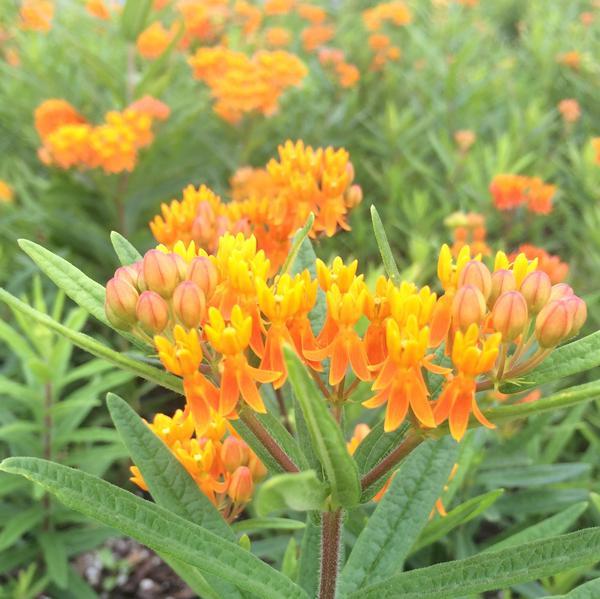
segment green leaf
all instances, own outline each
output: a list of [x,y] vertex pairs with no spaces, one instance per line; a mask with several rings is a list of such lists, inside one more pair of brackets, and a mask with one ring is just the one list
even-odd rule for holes
[[596,578],[576,588],[564,595],[552,595],[552,597],[546,597],[542,599],[597,599],[600,595],[600,578]]
[[444,537],[455,528],[472,520],[487,510],[491,505],[495,503],[504,492],[504,489],[497,489],[470,499],[448,512],[446,516],[437,519],[431,522],[425,527],[411,551],[413,553],[427,546]]
[[322,465],[328,481],[331,485],[332,500],[334,504],[349,507],[357,504],[360,498],[360,483],[356,464],[348,452],[340,427],[333,418],[327,406],[326,400],[316,386],[305,367],[292,349],[286,346],[284,352],[289,375],[290,384],[303,413],[315,453]]
[[387,491],[383,497],[358,538],[342,572],[339,583],[339,592],[343,596],[363,587],[367,583],[381,580],[388,576],[395,570],[400,570],[406,557],[420,532],[427,523],[429,515],[447,480],[458,453],[458,444],[452,439],[448,437],[437,441],[423,443],[402,462]]
[[477,482],[490,487],[504,486],[509,487],[527,487],[542,486],[574,479],[589,473],[592,464],[582,463],[569,463],[565,464],[542,464],[519,466],[498,467],[477,473]]
[[596,399],[600,396],[600,381],[594,381],[589,383],[578,385],[542,398],[532,402],[510,405],[506,405],[488,409],[484,413],[493,423],[499,424],[520,418],[524,418],[534,414],[557,410],[566,408]]
[[20,537],[35,527],[43,520],[44,513],[40,504],[20,512],[6,522],[0,533],[0,551],[12,546]]
[[0,299],[14,309],[26,315],[34,321],[44,325],[68,339],[77,346],[97,357],[102,358],[118,367],[129,371],[138,376],[170,390],[183,394],[181,379],[139,360],[132,358],[125,354],[111,349],[87,335],[68,328],[13,296],[5,290],[0,288]]
[[67,506],[118,530],[153,549],[198,568],[201,572],[222,578],[261,597],[277,599],[281,597],[305,598],[306,594],[298,586],[266,564],[234,543],[227,541],[205,529],[174,514],[163,508],[86,473],[36,458],[7,458],[0,466],[4,471],[24,476],[55,495]]
[[111,242],[120,262],[124,266],[129,265],[143,258],[137,250],[126,238],[116,231],[112,231],[110,235]]
[[493,551],[547,538],[564,532],[570,528],[587,508],[588,502],[583,501],[575,504],[558,513],[511,536],[488,547],[485,551]]
[[256,435],[249,425],[244,422],[242,411],[246,411],[252,421],[256,421],[269,435],[299,471],[308,468],[306,459],[298,444],[277,418],[270,413],[259,414],[248,408],[241,407],[240,412],[242,418],[231,422],[235,429],[257,455],[271,473],[280,473],[285,471],[282,467],[273,457]]
[[326,499],[329,493],[329,487],[318,478],[314,470],[310,470],[294,474],[288,473],[275,476],[266,481],[260,488],[255,499],[255,506],[258,516],[264,516],[276,511],[290,509],[296,511],[322,510]]
[[288,518],[268,517],[262,517],[258,518],[250,518],[233,523],[232,526],[233,530],[238,533],[243,532],[253,532],[267,530],[277,530],[292,531],[305,529],[306,525],[305,522]]
[[306,526],[304,534],[302,538],[300,550],[300,555],[298,567],[298,584],[307,592],[310,597],[316,597],[319,581],[320,558],[321,552],[321,533],[320,512],[315,512],[307,514]]
[[500,392],[505,393],[515,393],[553,381],[563,379],[569,376],[591,369],[600,365],[600,331],[558,348],[537,368],[523,376],[522,380],[508,381],[500,386]]
[[285,273],[289,272],[298,257],[300,250],[312,227],[314,222],[314,214],[311,212],[304,226],[296,232],[293,238],[290,250],[286,259],[279,273]]
[[350,599],[381,599],[401,597],[405,599],[450,599],[487,591],[496,590],[548,576],[600,560],[600,528],[590,528],[581,531],[475,556],[467,559],[447,562],[395,575],[380,583],[368,586],[352,594]]
[[297,545],[295,538],[291,537],[283,557],[281,571],[292,580],[295,580],[297,573],[298,566]]
[[200,490],[196,483],[166,445],[150,429],[130,406],[120,396],[110,393],[107,396],[107,405],[112,419],[135,464],[139,468],[153,498],[159,504],[185,519],[193,522],[230,541],[235,541],[235,536],[214,506]]
[[127,0],[121,14],[121,29],[126,39],[130,42],[135,42],[139,34],[143,31],[146,26],[152,5],[153,0]]
[[49,577],[56,585],[62,589],[67,588],[69,574],[68,565],[68,558],[65,546],[62,540],[61,535],[55,532],[43,532],[38,537]]
[[106,317],[104,308],[105,296],[105,290],[103,286],[90,278],[84,273],[66,260],[34,242],[21,238],[18,242],[21,248],[50,279],[60,288],[77,304],[81,306],[101,322],[112,328]]
[[383,224],[376,208],[373,204],[371,207],[371,213],[373,228],[378,247],[381,255],[385,270],[389,278],[397,285],[400,283],[401,279],[400,273],[397,266],[384,229]]

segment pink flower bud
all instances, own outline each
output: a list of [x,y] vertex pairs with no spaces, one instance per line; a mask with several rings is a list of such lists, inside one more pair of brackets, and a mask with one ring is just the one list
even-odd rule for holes
[[536,270],[527,275],[521,284],[520,290],[527,303],[528,309],[532,315],[537,314],[546,304],[549,301],[552,289],[550,277],[543,271]]
[[484,297],[480,290],[475,286],[470,284],[459,288],[454,298],[452,308],[452,315],[454,323],[462,330],[466,331],[469,326],[474,323],[479,324],[484,318],[486,311],[486,305]]
[[163,331],[167,325],[169,320],[169,309],[165,300],[156,291],[144,291],[139,297],[137,304],[136,311],[137,320],[145,331],[152,334],[157,334]]
[[124,277],[119,278],[115,276],[106,284],[106,293],[105,308],[108,320],[117,328],[127,329],[136,322],[136,308],[139,296],[137,291],[134,286],[127,281]]
[[552,300],[541,310],[536,319],[535,330],[535,335],[541,348],[552,348],[558,345],[562,341],[569,337],[573,326],[573,314],[566,300],[562,299]]
[[120,267],[115,271],[114,277],[119,279],[124,280],[134,287],[137,287],[137,281],[139,272],[141,269],[141,262],[130,265]]
[[207,257],[203,257],[201,256],[193,259],[188,266],[187,273],[187,279],[196,283],[204,293],[206,298],[211,298],[217,285],[218,279],[218,273],[216,268],[212,261]]
[[577,335],[585,323],[587,316],[587,307],[585,301],[575,295],[567,296],[564,300],[567,304],[573,316],[573,324],[569,336],[573,336]]
[[361,203],[363,198],[363,194],[362,190],[360,186],[355,184],[350,187],[346,193],[345,201],[347,208],[353,208],[357,206]]
[[516,290],[516,281],[513,271],[501,269],[494,272],[491,276],[491,292],[488,300],[488,304],[491,308],[501,294],[508,291]]
[[248,465],[249,451],[247,445],[239,439],[233,436],[230,436],[225,439],[221,448],[221,459],[225,467],[229,472],[233,472],[241,466]]
[[564,283],[560,283],[553,286],[551,290],[550,301],[565,298],[565,297],[574,295],[574,291],[573,291],[572,287]]
[[164,253],[159,250],[150,250],[145,255],[143,259],[143,276],[145,284],[148,289],[156,292],[165,298],[169,298],[180,281],[179,267],[178,263],[173,254],[168,254]]
[[526,301],[522,294],[517,291],[507,291],[500,295],[495,304],[492,313],[492,323],[495,330],[501,333],[503,342],[510,342],[517,338],[523,331],[528,322],[528,310]]
[[486,265],[480,261],[472,260],[465,264],[461,272],[459,280],[459,287],[462,287],[466,285],[472,285],[478,288],[483,295],[485,300],[489,299],[492,289],[492,280],[490,272]]
[[247,503],[252,497],[254,486],[251,473],[249,468],[245,466],[240,466],[232,474],[227,492],[230,498],[236,503]]
[[172,304],[175,315],[184,326],[191,329],[197,327],[206,320],[206,300],[203,292],[195,282],[191,281],[184,281],[178,285],[173,293]]

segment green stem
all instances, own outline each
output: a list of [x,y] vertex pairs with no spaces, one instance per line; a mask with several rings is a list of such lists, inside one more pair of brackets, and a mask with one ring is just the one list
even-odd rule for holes
[[[44,386],[43,428],[43,453],[44,459],[51,461],[53,456],[52,447],[52,442],[53,420],[52,416],[53,400],[53,390],[51,382],[47,382]],[[45,514],[43,524],[43,529],[48,532],[52,527],[51,516],[51,497],[49,493],[45,493],[43,499],[43,507]]]
[[322,531],[321,540],[321,555],[320,572],[319,599],[335,599],[338,572],[339,568],[342,521],[342,512],[340,508],[334,511],[323,512],[321,527]]

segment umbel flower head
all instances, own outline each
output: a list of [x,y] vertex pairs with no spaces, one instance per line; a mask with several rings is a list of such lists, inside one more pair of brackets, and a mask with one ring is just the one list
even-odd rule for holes
[[192,242],[210,252],[214,252],[224,232],[242,233],[246,236],[253,234],[259,247],[270,259],[272,268],[270,274],[274,274],[287,258],[291,244],[291,240],[297,229],[303,226],[311,212],[315,215],[311,236],[324,235],[331,237],[340,229],[350,230],[347,220],[348,212],[362,200],[362,193],[358,185],[353,184],[354,172],[348,153],[344,149],[322,148],[314,149],[300,141],[295,143],[288,141],[279,148],[279,159],[271,159],[265,169],[240,169],[232,179],[232,201],[226,203],[204,185],[196,189],[189,185],[183,192],[183,199],[161,204],[161,213],[151,221],[150,227],[157,241],[171,248],[177,241]]
[[[252,497],[255,485],[266,476],[266,469],[254,453],[241,438],[239,438],[223,418],[213,413],[209,424],[201,435],[197,433],[192,415],[189,411],[177,410],[172,417],[159,413],[155,415],[152,423],[147,423],[149,427],[165,444],[194,480],[200,489],[217,508],[225,520],[231,522],[240,514]],[[131,466],[131,481],[144,490],[149,490],[137,466]]]
[[529,177],[513,174],[500,174],[495,176],[490,185],[490,191],[496,208],[503,211],[511,210],[523,205],[531,212],[542,214],[549,214],[552,210],[552,201],[557,189],[555,185],[548,184],[538,177]]
[[[106,315],[115,327],[127,330],[154,347],[165,369],[182,378],[188,407],[198,435],[204,435],[215,417],[237,419],[241,409],[264,413],[267,408],[260,391],[261,384],[280,388],[288,377],[283,348],[291,347],[310,370],[326,399],[336,406],[346,402],[360,381],[372,387],[372,396],[362,403],[368,409],[384,408],[384,431],[393,431],[407,418],[425,432],[447,423],[452,436],[459,441],[464,435],[471,416],[488,428],[495,426],[485,416],[477,394],[504,380],[520,378],[544,360],[558,344],[578,333],[586,320],[586,305],[566,283],[553,285],[548,275],[522,253],[511,259],[499,251],[490,268],[465,245],[454,259],[448,246],[442,246],[437,269],[443,293],[439,296],[429,288],[379,277],[373,290],[365,281],[356,261],[346,263],[337,256],[330,266],[317,259],[314,277],[308,269],[294,275],[284,272],[271,277],[270,262],[253,237],[225,233],[213,253],[179,242],[170,250],[164,245],[148,252],[140,262],[118,269],[106,288]],[[326,317],[318,329],[314,328],[310,317],[317,303],[319,286],[325,296]],[[429,385],[437,378],[435,394]],[[327,377],[320,376],[327,366]]]

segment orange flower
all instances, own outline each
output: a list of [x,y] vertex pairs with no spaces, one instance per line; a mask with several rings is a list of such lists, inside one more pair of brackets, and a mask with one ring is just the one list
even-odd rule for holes
[[234,5],[234,14],[241,23],[244,33],[248,36],[250,36],[258,30],[262,21],[262,13],[259,7],[255,6],[244,0],[237,0]]
[[322,24],[326,20],[327,14],[323,8],[315,5],[306,3],[302,3],[297,6],[297,12],[300,17],[305,20],[315,25]]
[[484,216],[482,214],[471,212],[467,213],[461,212],[456,212],[447,217],[444,222],[453,231],[454,241],[451,250],[453,256],[457,257],[460,251],[465,245],[469,245],[472,251],[475,255],[480,254],[483,256],[487,256],[491,254],[491,250],[487,244],[486,239],[487,233]]
[[335,68],[337,74],[339,78],[339,82],[342,87],[347,88],[352,87],[356,85],[360,78],[360,72],[356,66],[352,64],[348,63],[339,63]]
[[591,142],[592,144],[593,149],[596,155],[596,163],[600,164],[600,137],[595,137],[597,138],[593,138]]
[[88,0],[86,3],[86,9],[91,15],[103,20],[108,20],[111,16],[109,9],[105,4],[104,0]]
[[371,429],[368,424],[360,423],[355,426],[353,433],[353,436],[347,444],[347,448],[350,455],[353,455],[360,444],[369,433],[370,433]]
[[574,99],[565,99],[558,103],[558,109],[563,119],[567,123],[573,123],[579,120],[581,113],[580,107],[578,102]]
[[272,383],[280,378],[281,372],[267,371],[250,366],[244,353],[250,342],[252,331],[252,317],[244,315],[239,305],[235,305],[232,310],[230,319],[227,323],[218,309],[211,307],[209,311],[209,322],[204,329],[207,338],[216,351],[224,356],[220,364],[221,384],[218,413],[225,417],[230,417],[234,412],[240,396],[257,412],[266,413],[266,409],[256,387],[256,383]]
[[471,130],[464,130],[457,130],[454,134],[454,139],[461,153],[466,153],[476,141],[476,134]]
[[502,174],[494,177],[490,185],[490,189],[496,208],[500,210],[511,210],[525,203],[531,212],[546,214],[550,213],[552,209],[552,200],[556,190],[556,186],[545,183],[541,178],[510,174]]
[[45,139],[48,135],[64,125],[77,124],[86,123],[85,118],[77,112],[77,110],[67,101],[60,99],[49,99],[42,102],[35,111],[34,116],[36,129],[41,139]]
[[308,52],[313,52],[325,44],[333,38],[335,33],[334,26],[322,24],[316,24],[306,27],[301,34],[301,38],[304,49]]
[[383,3],[364,11],[362,15],[365,26],[369,31],[376,31],[381,28],[384,22],[389,22],[394,25],[401,26],[409,24],[412,20],[412,16],[409,10],[402,1],[393,1],[391,2]]
[[453,364],[458,371],[457,375],[452,377],[445,385],[434,407],[435,423],[439,424],[448,418],[451,435],[459,442],[462,438],[466,430],[470,413],[483,425],[489,428],[496,428],[482,414],[475,398],[476,382],[476,377],[491,370],[495,363],[498,356],[501,339],[501,333],[495,333],[489,336],[484,341],[480,341],[480,330],[476,324],[472,324],[464,334],[460,330],[455,333],[451,357]]
[[265,14],[270,16],[281,15],[289,14],[294,9],[295,0],[266,0],[264,4],[264,10]]
[[558,63],[574,70],[579,70],[581,66],[581,54],[577,51],[569,51],[558,55],[556,59]]
[[92,152],[90,146],[90,141],[93,128],[87,124],[69,124],[60,127],[51,133],[45,138],[43,147],[39,151],[40,158],[44,164],[51,165],[55,165],[61,168],[66,169],[76,166],[82,168],[90,167],[92,162]]
[[54,3],[50,0],[23,0],[20,11],[21,27],[24,30],[46,32],[51,30],[54,13]]
[[509,256],[509,261],[514,261],[519,253],[523,253],[529,260],[533,260],[537,259],[537,268],[547,274],[550,278],[552,284],[562,283],[566,279],[569,269],[569,265],[561,261],[559,256],[555,256],[550,254],[543,249],[530,244],[522,244],[517,251]]
[[140,114],[146,115],[154,119],[162,121],[168,119],[171,113],[169,106],[157,99],[149,95],[146,95],[141,98],[133,102],[128,108]]
[[14,193],[12,189],[4,180],[0,179],[0,203],[12,203],[14,200]]
[[292,35],[290,31],[283,27],[269,27],[265,32],[265,37],[267,45],[273,48],[277,48],[286,47],[290,45],[292,39]]
[[141,56],[147,59],[156,59],[163,53],[172,41],[177,32],[175,23],[169,30],[165,29],[163,25],[159,20],[150,25],[143,31],[139,35],[136,42],[137,49]]

